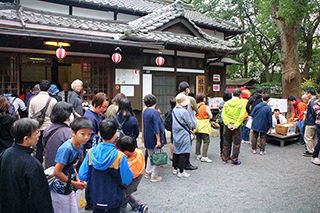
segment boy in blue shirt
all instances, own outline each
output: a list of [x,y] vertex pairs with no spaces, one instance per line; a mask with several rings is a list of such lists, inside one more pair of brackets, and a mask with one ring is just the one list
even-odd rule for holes
[[51,194],[52,202],[54,209],[54,213],[77,213],[78,211],[75,193],[74,190],[77,189],[83,189],[87,187],[87,183],[79,180],[77,173],[75,169],[74,165],[78,163],[82,155],[82,147],[89,139],[91,135],[91,131],[92,127],[91,121],[86,118],[76,118],[71,124],[72,134],[72,138],[63,143],[59,148],[57,152],[55,161],[56,163],[54,170],[54,174],[56,178],[51,188]]
[[79,178],[83,181],[88,181],[88,186],[93,205],[93,213],[106,212],[120,212],[120,206],[124,197],[123,194],[124,185],[129,185],[133,178],[133,174],[129,167],[127,157],[121,152],[117,150],[114,143],[117,137],[117,124],[113,121],[106,119],[101,122],[99,126],[99,135],[102,139],[102,143],[95,147],[89,150],[79,170]]

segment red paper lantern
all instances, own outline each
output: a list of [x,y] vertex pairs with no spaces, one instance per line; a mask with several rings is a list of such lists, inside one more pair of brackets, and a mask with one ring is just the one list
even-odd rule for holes
[[121,61],[122,57],[120,53],[114,53],[112,56],[112,61],[117,64],[118,63]]
[[62,59],[66,57],[66,50],[61,47],[59,47],[56,51],[56,56],[58,59]]
[[158,56],[155,61],[158,66],[162,66],[164,64],[165,60],[163,57],[159,56]]

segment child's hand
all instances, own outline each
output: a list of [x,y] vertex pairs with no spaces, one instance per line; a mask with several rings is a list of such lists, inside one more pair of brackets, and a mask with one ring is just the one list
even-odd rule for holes
[[86,182],[80,181],[73,181],[72,185],[78,189],[80,189],[81,190],[86,188],[87,184]]

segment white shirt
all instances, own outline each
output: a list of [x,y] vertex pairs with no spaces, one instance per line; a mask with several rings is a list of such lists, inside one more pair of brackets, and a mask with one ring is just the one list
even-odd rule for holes
[[[287,119],[281,114],[279,114],[279,119],[280,123],[286,123],[287,121]],[[277,124],[277,120],[273,114],[272,119],[272,123],[274,129],[276,124]]]
[[[18,113],[19,113],[18,110],[19,108],[21,111],[25,111],[26,109],[25,103],[19,98],[13,97],[9,97],[8,99],[10,103],[8,104],[12,103],[13,104],[15,108],[15,112]],[[14,103],[13,101],[14,99]]]

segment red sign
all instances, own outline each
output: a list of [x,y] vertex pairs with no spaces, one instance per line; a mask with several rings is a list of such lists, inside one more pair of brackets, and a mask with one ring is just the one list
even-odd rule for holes
[[213,91],[220,91],[220,85],[218,84],[214,84],[213,87]]
[[62,59],[66,57],[66,50],[61,47],[59,47],[56,51],[56,56],[58,59]]
[[163,57],[159,56],[160,57],[157,57],[155,61],[156,61],[156,63],[158,66],[162,66],[164,64],[165,60]]
[[118,63],[120,62],[122,58],[121,54],[117,53],[114,53],[112,56],[112,61],[117,64]]

